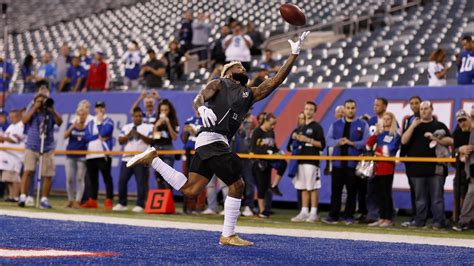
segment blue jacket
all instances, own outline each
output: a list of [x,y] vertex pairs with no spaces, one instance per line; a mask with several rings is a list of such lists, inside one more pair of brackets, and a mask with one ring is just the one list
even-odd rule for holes
[[[113,148],[114,142],[113,133],[114,127],[114,123],[110,117],[105,117],[103,121],[100,125],[96,125],[95,120],[95,119],[92,120],[87,124],[84,138],[88,142],[95,140],[99,138],[99,136],[104,137],[108,137],[108,139],[104,142],[106,146],[107,147],[103,147],[105,151],[106,150],[112,150]],[[94,134],[94,126],[97,126],[98,130],[98,134]]]
[[[361,155],[363,151],[368,139],[370,135],[368,126],[366,122],[358,118],[353,120],[351,124],[349,138],[350,141],[354,142],[355,146],[349,146],[348,151],[348,156],[356,156]],[[327,145],[334,148],[333,152],[333,156],[337,156],[341,155],[341,149],[338,143],[341,138],[343,138],[344,126],[346,122],[344,118],[334,122],[330,127],[328,131],[326,139]],[[353,168],[357,165],[357,161],[348,161],[347,166]],[[333,161],[333,167],[341,168],[341,161]]]

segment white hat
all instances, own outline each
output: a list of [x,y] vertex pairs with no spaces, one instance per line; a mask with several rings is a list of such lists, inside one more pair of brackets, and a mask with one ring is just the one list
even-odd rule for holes
[[241,66],[241,62],[239,61],[233,61],[225,65],[224,66],[221,72],[221,76],[219,77],[223,78],[228,69],[230,69],[232,66],[240,64]]

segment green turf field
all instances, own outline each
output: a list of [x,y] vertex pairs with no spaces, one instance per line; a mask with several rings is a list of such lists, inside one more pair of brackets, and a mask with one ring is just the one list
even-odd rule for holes
[[[397,217],[395,226],[391,228],[370,228],[365,224],[355,224],[347,226],[343,224],[333,225],[326,225],[321,222],[313,223],[294,223],[289,220],[298,213],[296,210],[282,209],[274,209],[275,214],[268,219],[263,219],[256,217],[240,217],[238,221],[238,225],[258,227],[267,227],[314,230],[358,232],[369,233],[386,233],[404,235],[413,235],[437,237],[462,238],[474,239],[474,230],[462,232],[456,232],[449,229],[438,230],[434,230],[430,227],[420,228],[409,228],[401,227],[400,223],[407,220],[409,217]],[[122,212],[117,212],[107,211],[102,208],[96,209],[74,209],[66,208],[67,200],[65,197],[57,196],[50,199],[50,203],[54,208],[50,210],[42,210],[31,207],[21,208],[12,203],[0,202],[0,209],[30,211],[53,212],[67,214],[82,214],[104,216],[129,218],[159,220],[199,223],[212,224],[221,224],[223,221],[223,216],[217,215],[185,215],[181,213],[182,204],[176,203],[177,214],[167,215],[146,214],[144,213],[137,214],[130,211]],[[319,217],[325,217],[327,213],[321,213]],[[130,205],[130,210],[135,205]]]

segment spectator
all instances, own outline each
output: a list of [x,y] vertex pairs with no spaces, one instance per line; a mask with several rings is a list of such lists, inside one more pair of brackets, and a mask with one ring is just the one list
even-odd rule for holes
[[[393,226],[393,210],[392,189],[395,167],[395,162],[385,161],[377,161],[375,165],[375,177],[371,179],[374,181],[374,190],[377,201],[377,208],[374,208],[379,211],[378,220],[369,224],[370,227],[380,226],[381,227],[388,227]],[[400,146],[400,136],[398,133],[398,129],[395,114],[385,111],[381,118],[382,122],[381,126],[377,126],[377,129],[367,142],[367,149],[371,150],[375,148],[375,156],[390,157],[395,156]],[[369,219],[371,218],[369,208]]]
[[193,15],[192,10],[187,10],[184,14],[184,16],[179,33],[179,44],[181,49],[180,52],[184,54],[186,52],[190,49],[191,49],[193,36],[192,21],[193,23]]
[[[344,106],[342,105],[337,105],[335,109],[335,118],[336,120],[341,119],[344,117]],[[324,171],[324,175],[331,175],[332,169],[332,161],[328,160],[327,162],[326,160],[326,165]],[[333,147],[327,147],[327,156],[332,156],[333,152]]]
[[[132,175],[134,175],[136,180],[137,196],[136,206],[131,210],[134,212],[144,212],[145,204],[148,188],[148,181],[146,173],[148,172],[148,167],[144,165],[137,165],[132,168],[127,168],[126,163],[134,156],[130,155],[124,155],[121,162],[119,185],[119,203],[112,209],[115,211],[124,211],[128,210],[127,205],[127,195],[128,183]],[[122,129],[118,140],[121,145],[125,145],[123,150],[128,152],[133,151],[144,151],[153,141],[152,137],[153,125],[143,123],[143,111],[138,107],[133,110],[132,123],[126,124]]]
[[51,55],[50,53],[46,52],[43,56],[43,63],[38,70],[38,72],[36,76],[37,77],[37,81],[43,81],[47,83],[50,90],[50,91],[55,92],[56,88],[57,70],[55,66],[52,62]]
[[264,37],[263,37],[262,33],[254,29],[254,26],[252,22],[248,22],[246,26],[246,33],[251,39],[253,44],[250,48],[250,52],[252,56],[257,55],[261,55],[261,48],[260,48],[264,41]]
[[226,58],[226,62],[236,61],[240,61],[248,73],[250,70],[251,65],[250,63],[251,59],[250,48],[253,44],[251,38],[247,35],[242,33],[241,28],[241,24],[237,22],[232,29],[232,34],[227,36],[224,40],[224,46]]
[[140,72],[140,76],[144,78],[145,82],[145,90],[149,91],[150,90],[156,90],[162,88],[163,84],[163,78],[166,74],[166,67],[163,61],[157,59],[155,51],[152,49],[148,49],[147,54],[149,59],[141,68]]
[[[86,154],[86,164],[90,187],[88,189],[90,196],[86,203],[80,206],[83,208],[98,208],[97,198],[98,200],[99,178],[99,170],[103,177],[106,188],[106,198],[104,202],[104,208],[110,210],[113,206],[113,183],[111,173],[112,158],[108,155],[97,153]],[[95,118],[86,125],[85,138],[88,143],[88,151],[108,151],[112,150],[113,142],[113,137],[114,123],[111,118],[106,115],[106,104],[102,101],[97,101],[95,105]]]
[[270,49],[265,49],[264,55],[262,60],[261,65],[262,67],[267,69],[272,73],[277,73],[280,68],[281,67],[274,58],[273,55],[273,51]]
[[[420,117],[420,106],[422,99],[418,96],[412,96],[409,100],[410,108],[413,113],[411,116],[404,116],[402,123],[402,135],[408,129],[415,119]],[[404,226],[408,226],[414,221],[416,212],[416,202],[414,184],[413,178],[409,174],[407,170],[406,173],[410,189],[410,193],[412,209],[411,211],[413,216],[410,221],[403,222],[401,225]],[[406,157],[407,147],[402,143],[400,150],[400,157]],[[405,170],[407,169],[406,162],[405,164]]]
[[56,80],[57,85],[59,85],[64,79],[67,75],[68,70],[71,64],[71,58],[69,54],[70,50],[68,45],[65,43],[61,46],[60,51],[60,53],[56,59],[54,64],[57,71]]
[[36,91],[36,87],[35,82],[36,81],[34,65],[34,58],[32,55],[28,54],[25,58],[23,62],[23,64],[20,71],[21,72],[21,76],[23,80],[23,92],[29,93],[34,92]]
[[[8,184],[9,197],[4,201],[9,202],[18,202],[20,193],[20,182],[21,184],[20,174],[23,160],[24,152],[8,151],[0,150],[0,156],[2,159],[0,162],[1,182]],[[10,110],[10,117],[11,123],[4,133],[0,133],[0,147],[17,148],[23,149],[25,146],[24,139],[25,141],[24,130],[24,125],[21,119],[21,114],[20,110]]]
[[[87,124],[91,121],[94,120],[94,115],[93,117],[90,113],[90,105],[91,105],[89,101],[84,99],[85,100],[81,100],[78,104],[77,109],[83,109],[87,115],[86,121],[85,123],[87,128]],[[81,200],[81,204],[86,203],[90,196],[90,186],[91,188],[90,182],[90,178],[87,177],[87,169],[86,170],[86,178],[84,178],[84,184],[85,182],[84,188],[84,192]],[[71,124],[75,123],[78,118],[75,114],[74,116],[72,116],[69,122]],[[86,168],[87,168],[87,164],[86,163]]]
[[437,49],[431,54],[429,58],[428,73],[428,86],[446,86],[446,77],[451,67],[445,67],[445,63],[446,55],[445,51],[442,49]]
[[71,60],[71,66],[68,68],[67,73],[63,80],[61,82],[59,87],[59,91],[62,92],[72,91],[75,92],[81,92],[83,88],[83,86],[87,77],[87,73],[85,69],[80,65],[80,61],[79,57],[74,56]]
[[468,188],[463,205],[462,206],[461,213],[459,218],[459,222],[455,223],[455,225],[451,228],[456,231],[464,231],[469,229],[474,222],[474,180],[473,176],[474,166],[474,159],[473,155],[474,147],[474,134],[471,128],[471,132],[468,144],[460,147],[459,150],[461,161],[465,161],[465,167],[466,177],[469,183]]
[[250,81],[248,85],[250,87],[256,87],[263,83],[265,80],[269,78],[268,75],[268,70],[265,68],[257,68],[256,71],[257,71],[253,79],[251,80]]
[[[471,131],[472,124],[471,117],[465,110],[461,109],[456,113],[457,126],[458,125],[453,133],[453,140],[454,154],[459,154],[459,148],[465,145],[469,145],[469,139]],[[456,169],[460,169],[457,171],[453,181],[453,191],[454,201],[460,200],[460,206],[462,206],[465,197],[468,189],[469,183],[469,179],[466,174],[465,167],[465,162],[458,160],[456,162]],[[454,208],[453,216],[458,218],[457,208]]]
[[10,122],[8,120],[8,112],[7,112],[2,109],[0,109],[0,133],[2,133],[6,131],[10,124]]
[[93,62],[92,58],[88,55],[88,49],[84,46],[80,46],[79,49],[79,57],[81,62],[81,66],[88,72],[90,68],[90,66]]
[[[259,212],[258,216],[261,218],[268,218],[270,215],[269,210],[265,208],[265,197],[268,190],[274,188],[275,191],[279,192],[277,185],[272,185],[271,171],[274,167],[277,171],[277,175],[275,182],[279,182],[286,169],[287,165],[286,161],[282,160],[265,160],[257,159],[253,165],[253,172],[255,175],[258,193],[257,193]],[[250,151],[255,154],[275,154],[280,152],[276,144],[274,128],[277,122],[276,117],[269,112],[265,117],[262,125],[254,130],[250,142]]]
[[[242,215],[246,217],[250,217],[254,215],[253,210],[255,207],[254,202],[256,181],[253,172],[253,161],[249,159],[241,159],[242,167],[241,173],[245,183],[245,190],[243,203],[244,209]],[[234,138],[235,140],[232,146],[233,150],[237,153],[250,153],[250,143],[253,131],[256,126],[255,119],[250,110],[246,115],[242,124]]]
[[[211,53],[211,59],[214,60],[213,68],[215,68],[220,65],[222,66],[225,64],[226,60],[225,52],[224,48],[223,41],[228,34],[230,33],[230,27],[226,25],[222,25],[221,30],[220,37],[214,41],[214,42]],[[220,70],[216,76],[220,76],[221,71]]]
[[[319,219],[318,216],[317,211],[319,200],[319,190],[321,187],[321,176],[319,164],[319,161],[313,160],[298,160],[298,171],[293,181],[296,190],[302,190],[302,207],[300,213],[291,219],[292,222],[315,222]],[[326,141],[324,137],[324,133],[320,124],[313,119],[317,109],[317,105],[311,101],[307,101],[304,106],[305,124],[297,133],[294,137],[302,146],[299,155],[320,155],[320,151],[324,149],[326,145]],[[309,208],[311,203],[311,210]]]
[[30,180],[34,173],[40,157],[41,147],[41,135],[43,131],[45,135],[41,173],[43,184],[41,203],[39,208],[46,209],[52,208],[48,200],[51,187],[51,179],[55,174],[54,151],[55,147],[54,134],[54,125],[60,126],[63,121],[60,114],[54,108],[50,100],[46,101],[48,98],[41,94],[37,94],[34,99],[34,104],[31,109],[27,112],[23,118],[23,122],[27,130],[27,135],[26,148],[24,162],[24,171],[21,184],[21,193],[19,203],[19,207],[25,207],[25,203]]
[[95,55],[95,60],[90,66],[85,86],[83,91],[104,91],[108,90],[108,67],[104,60],[104,53],[101,51],[97,51]]
[[192,21],[192,49],[203,49],[198,52],[199,61],[206,60],[208,59],[208,51],[209,41],[212,25],[209,21],[211,20],[210,15],[206,15],[203,13],[198,13],[197,20]]
[[474,42],[470,36],[465,36],[463,39],[463,50],[460,55],[460,58],[458,68],[458,85],[469,85],[474,84]]
[[[415,192],[416,204],[416,213],[415,220],[408,226],[414,226],[421,227],[425,226],[428,214],[428,210],[431,206],[431,210],[433,217],[433,228],[441,228],[445,226],[444,205],[444,186],[447,169],[436,163],[423,162],[415,163],[406,163],[408,176],[413,177],[413,183]],[[401,141],[403,145],[407,145],[407,157],[437,157],[435,149],[433,149],[430,143],[432,141],[436,144],[445,146],[452,145],[452,139],[448,128],[442,123],[433,119],[433,107],[430,101],[425,101],[420,104],[420,118],[415,118],[409,128],[403,133]],[[444,137],[438,138],[433,134],[438,130],[442,130],[446,133]]]
[[[80,203],[84,194],[86,171],[85,155],[68,154],[66,157],[65,171],[66,169],[66,187],[68,198],[68,203],[67,208],[80,208]],[[64,139],[68,139],[66,150],[74,150],[87,151],[87,143],[85,137],[86,126],[88,122],[87,119],[89,114],[89,110],[79,104],[76,110],[76,114],[74,120],[68,124],[67,129],[64,135]],[[74,193],[74,178],[76,179],[75,192],[77,193]]]
[[183,54],[179,49],[178,43],[175,39],[168,44],[169,51],[165,52],[162,59],[165,63],[166,67],[166,72],[169,80],[172,81],[179,80],[182,78],[183,72],[183,66],[182,62],[183,58]]
[[[193,157],[192,152],[194,150],[197,134],[199,130],[203,124],[198,112],[195,112],[195,115],[188,118],[185,123],[183,131],[181,135],[181,139],[184,144],[185,156],[185,168],[183,168],[183,172],[184,172],[188,175],[192,158]],[[204,208],[198,208],[197,203],[202,201],[204,206],[204,201],[206,197],[204,189],[197,197],[188,197],[184,196],[183,203],[183,213],[188,214],[196,213],[204,210]]]
[[[363,184],[366,188],[366,195],[367,217],[363,217],[361,216],[359,220],[362,222],[373,223],[379,220],[379,209],[378,198],[376,194],[376,182],[375,178],[370,177],[362,180],[361,184]],[[383,118],[388,106],[388,99],[381,97],[377,97],[374,101],[373,108],[375,115],[371,117],[368,121],[369,130],[371,135],[375,135],[378,131],[378,133],[384,132],[383,129],[385,120]],[[397,149],[398,152],[398,146]]]
[[5,54],[0,54],[0,86],[1,90],[0,91],[5,92],[9,90],[10,83],[13,75],[14,73],[14,69],[13,65],[9,60],[5,60],[4,55]]
[[[177,117],[176,110],[170,101],[166,99],[164,99],[159,102],[155,125],[154,126],[153,133],[153,140],[154,138],[153,146],[158,150],[173,150],[174,148],[172,142],[177,139],[179,131],[179,125]],[[169,189],[171,188],[161,176],[158,172],[155,172],[156,180],[159,188],[164,188]],[[160,158],[167,164],[173,167],[175,159],[175,155],[161,155]]]
[[[292,132],[290,135],[287,145],[287,150],[289,153],[290,151],[292,155],[299,155],[300,151],[302,147],[301,142],[300,142],[295,138],[298,134],[298,132],[301,132],[302,128],[306,124],[305,122],[306,120],[304,112],[300,112],[298,116],[298,119],[297,126]],[[289,177],[294,178],[296,175],[298,167],[298,161],[296,160],[291,160],[289,166],[289,174],[288,172]]]
[[[357,156],[362,153],[369,136],[369,132],[368,125],[362,120],[356,117],[356,104],[354,100],[350,99],[345,101],[344,106],[344,118],[336,121],[330,127],[328,131],[327,138],[328,146],[333,147],[333,156]],[[346,187],[347,195],[345,210],[343,218],[346,225],[350,225],[354,223],[353,217],[356,209],[357,179],[358,178],[355,174],[356,161],[333,161],[331,189],[331,209],[328,217],[323,219],[323,223],[334,224],[338,223],[341,205],[341,197],[344,186]]]
[[124,84],[128,90],[134,90],[138,89],[140,73],[140,68],[142,61],[141,55],[139,49],[138,44],[135,40],[131,40],[127,46],[128,50],[124,54],[121,60],[124,65],[125,70],[124,75]]
[[[221,191],[223,196],[223,200],[224,202],[228,194],[229,189],[227,185],[221,180],[213,176],[213,177],[207,185],[206,187],[207,189],[207,199],[208,205],[207,209],[202,212],[201,214],[216,214],[218,211],[218,192]],[[224,215],[224,210],[219,213],[220,215]]]
[[132,106],[130,110],[130,114],[133,115],[134,111],[138,106],[139,108],[140,101],[144,100],[143,101],[143,103],[145,110],[143,121],[144,123],[149,124],[155,124],[156,119],[157,115],[157,110],[155,106],[156,101],[160,101],[160,96],[158,92],[154,90],[150,91],[143,91],[137,99]]
[[[9,126],[10,122],[8,120],[8,113],[2,109],[0,109],[0,135],[4,132],[6,131]],[[5,183],[1,182],[1,175],[0,178],[0,198],[3,198],[5,190]]]

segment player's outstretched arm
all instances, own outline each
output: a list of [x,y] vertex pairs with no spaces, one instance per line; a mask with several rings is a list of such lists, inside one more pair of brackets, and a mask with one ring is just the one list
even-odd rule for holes
[[291,69],[294,64],[302,46],[309,33],[311,32],[307,31],[302,33],[297,42],[293,42],[292,40],[288,40],[291,46],[291,54],[285,63],[276,74],[274,77],[266,80],[261,84],[257,87],[251,87],[254,97],[254,102],[260,101],[266,97],[274,91],[278,86],[282,84],[290,72]]
[[203,127],[209,127],[216,124],[217,118],[213,111],[205,106],[204,103],[215,95],[219,90],[219,86],[220,80],[214,80],[207,84],[206,87],[199,91],[199,92],[193,101],[193,108],[199,113],[203,123]]

